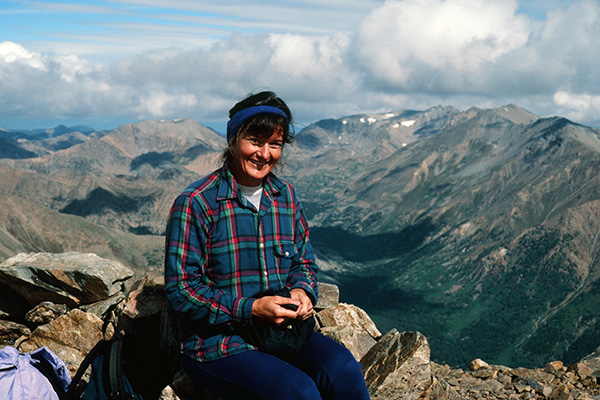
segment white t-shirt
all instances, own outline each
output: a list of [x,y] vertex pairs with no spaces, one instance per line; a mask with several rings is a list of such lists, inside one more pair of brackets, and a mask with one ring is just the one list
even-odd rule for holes
[[244,197],[252,204],[253,204],[257,211],[260,207],[261,199],[263,191],[263,186],[261,185],[254,187],[250,187],[242,185],[238,183],[238,186]]

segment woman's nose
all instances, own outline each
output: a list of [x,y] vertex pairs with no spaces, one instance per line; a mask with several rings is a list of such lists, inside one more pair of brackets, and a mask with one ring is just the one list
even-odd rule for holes
[[262,158],[266,159],[269,157],[270,151],[268,144],[266,144],[259,148],[259,154]]

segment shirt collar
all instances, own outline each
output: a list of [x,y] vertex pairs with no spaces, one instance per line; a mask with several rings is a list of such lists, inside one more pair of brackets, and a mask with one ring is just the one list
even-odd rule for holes
[[[240,193],[236,179],[225,164],[221,169],[220,176],[221,180],[220,180],[217,198],[218,201],[222,200],[239,198],[239,191]],[[265,180],[264,187],[264,193],[268,195],[271,198],[277,195],[286,188],[284,183],[272,173],[270,173]]]

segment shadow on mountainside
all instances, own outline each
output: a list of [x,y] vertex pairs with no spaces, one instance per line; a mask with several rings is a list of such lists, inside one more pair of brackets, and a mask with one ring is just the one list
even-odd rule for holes
[[352,262],[365,262],[383,259],[396,258],[414,250],[419,247],[436,227],[428,217],[398,232],[381,233],[370,235],[359,235],[336,226],[332,227],[313,227],[310,232],[312,244],[322,251],[333,252]]
[[84,217],[91,215],[96,215],[101,214],[108,210],[125,213],[137,211],[144,204],[149,200],[142,198],[138,199],[126,196],[119,196],[105,189],[98,187],[89,193],[85,199],[78,200],[74,200],[59,211],[62,213],[76,215]]

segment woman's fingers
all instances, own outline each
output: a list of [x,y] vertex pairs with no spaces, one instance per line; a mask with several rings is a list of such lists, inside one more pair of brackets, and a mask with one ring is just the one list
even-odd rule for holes
[[313,312],[313,306],[312,302],[309,297],[303,289],[297,288],[296,289],[292,289],[291,293],[291,297],[296,300],[300,301],[301,305],[298,311],[298,318],[302,319],[306,319],[312,316]]
[[[266,296],[255,300],[252,309],[252,314],[256,317],[278,325],[283,323],[288,320],[294,319],[298,317],[298,312],[302,305],[300,301],[294,300],[289,298],[278,296]],[[299,307],[296,311],[284,307],[289,304]]]

